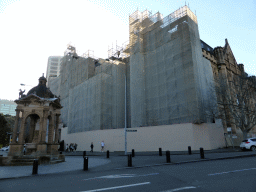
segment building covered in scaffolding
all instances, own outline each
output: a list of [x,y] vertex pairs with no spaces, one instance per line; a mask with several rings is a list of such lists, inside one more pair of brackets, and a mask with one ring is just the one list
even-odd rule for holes
[[[69,46],[62,60],[61,74],[55,84],[50,85],[52,92],[61,97],[62,111],[61,119],[67,128],[63,135],[67,142],[77,142],[79,146],[89,146],[91,141],[98,142],[105,140],[109,150],[118,151],[123,150],[124,133],[121,128],[136,128],[136,135],[128,136],[132,143],[128,148],[136,148],[143,151],[153,151],[163,146],[169,147],[168,150],[186,150],[188,145],[197,148],[204,144],[206,150],[225,146],[224,133],[226,124],[216,118],[217,109],[211,106],[217,106],[217,97],[213,87],[215,86],[214,81],[218,72],[222,73],[219,61],[219,48],[212,48],[200,39],[196,16],[186,5],[165,17],[160,13],[153,14],[148,10],[141,12],[137,10],[129,16],[129,41],[120,46],[113,47],[108,50],[108,59],[96,58],[90,50],[78,57],[74,46]],[[185,138],[186,142],[180,143],[179,137]],[[243,69],[236,66],[236,70]]]
[[124,107],[125,89],[125,63],[121,60],[107,60],[94,57],[93,51],[90,50],[80,56],[77,55],[76,50],[74,46],[69,45],[62,58],[61,71],[61,76],[57,79],[58,83],[54,83],[50,86],[55,94],[60,95],[63,107],[62,111],[62,121],[68,128],[68,133],[73,133],[94,130],[101,129],[124,128],[124,122],[125,111]]

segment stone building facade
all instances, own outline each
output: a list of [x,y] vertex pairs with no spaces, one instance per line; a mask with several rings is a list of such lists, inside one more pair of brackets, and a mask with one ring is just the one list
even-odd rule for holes
[[[237,88],[239,77],[247,80],[239,83],[245,83],[243,89],[250,89],[246,96],[246,100],[249,100],[249,107],[251,107],[251,113],[255,113],[256,95],[256,88],[255,90],[256,82],[256,77],[254,76],[249,77],[247,73],[245,72],[243,64],[238,64],[232,51],[227,39],[225,39],[225,43],[224,47],[220,47],[213,48],[206,44],[205,42],[201,41],[202,51],[203,57],[205,61],[210,63],[212,68],[212,73],[214,77],[216,94],[218,104],[217,105],[218,112],[217,116],[221,117],[225,133],[228,133],[227,129],[228,127],[232,128],[231,131],[235,136],[235,140],[236,144],[239,144],[242,138],[242,133],[238,126],[234,123],[236,118],[233,113],[231,113],[229,108],[224,106],[224,101],[223,103],[222,97],[230,97],[230,101],[237,105],[239,99],[235,96],[240,92],[238,86]],[[256,130],[256,126],[248,133],[248,137],[255,137]],[[221,86],[227,89],[226,93],[220,92]],[[255,119],[250,119],[256,123]]]

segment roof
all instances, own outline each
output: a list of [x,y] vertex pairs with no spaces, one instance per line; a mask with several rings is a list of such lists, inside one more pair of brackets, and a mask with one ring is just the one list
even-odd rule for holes
[[213,54],[213,48],[204,42],[205,41],[200,40],[201,42],[201,48],[204,49],[212,54]]
[[44,84],[40,84],[30,90],[27,94],[27,96],[33,94],[34,94],[42,98],[52,98],[57,97],[49,90],[51,89],[47,88]]

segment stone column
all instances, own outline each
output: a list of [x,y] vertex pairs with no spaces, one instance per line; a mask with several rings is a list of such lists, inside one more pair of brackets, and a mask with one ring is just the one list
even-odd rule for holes
[[24,144],[24,140],[25,130],[25,122],[26,124],[25,120],[27,120],[23,117],[25,116],[23,115],[21,123],[21,127],[19,132],[19,136],[18,143],[20,144]]
[[53,138],[54,126],[54,122],[53,124],[54,120],[54,116],[52,114],[49,122],[48,137],[48,144],[52,144],[53,142]]
[[46,135],[47,124],[48,110],[44,110],[43,113],[43,117],[42,122],[39,123],[41,123],[40,127],[41,133],[39,133],[40,135],[40,143],[45,143]]
[[55,135],[55,143],[57,144],[58,143],[59,135],[59,128],[58,130],[59,124],[59,120],[60,114],[56,114],[56,122]]
[[16,115],[15,124],[13,131],[12,142],[12,144],[16,143],[17,135],[18,128],[19,116],[20,110],[16,110],[18,109],[14,110],[16,111]]

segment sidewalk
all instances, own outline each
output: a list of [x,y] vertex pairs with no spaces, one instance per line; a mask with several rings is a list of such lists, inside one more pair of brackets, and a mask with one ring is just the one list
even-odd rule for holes
[[[215,149],[217,150],[205,151],[204,154],[205,158],[201,160],[199,151],[192,151],[192,154],[190,155],[186,152],[171,152],[171,163],[166,163],[166,159],[165,152],[162,152],[163,156],[159,156],[158,152],[135,152],[135,157],[132,158],[132,167],[128,167],[128,158],[124,154],[124,152],[114,152],[110,153],[110,159],[106,158],[106,153],[96,152],[93,153],[87,152],[89,167],[89,172],[102,171],[106,171],[115,169],[134,168],[150,166],[157,166],[171,164],[176,164],[196,162],[213,160],[235,158],[247,157],[256,156],[256,152],[248,151],[243,152],[238,149]],[[58,173],[70,171],[78,171],[83,169],[83,162],[82,151],[75,152],[63,152],[66,156],[66,161],[62,163],[50,165],[39,165],[38,170],[38,175],[47,174]],[[3,179],[14,178],[26,176],[32,176],[32,166],[0,166],[0,180]]]

